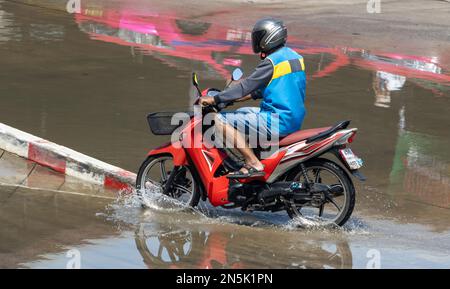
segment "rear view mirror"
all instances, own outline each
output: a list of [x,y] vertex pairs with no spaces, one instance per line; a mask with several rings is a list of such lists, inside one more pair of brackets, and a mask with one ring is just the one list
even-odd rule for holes
[[236,68],[232,73],[232,80],[235,81],[236,81],[242,78],[243,74],[243,72],[240,68]]
[[198,82],[197,75],[194,71],[194,73],[192,73],[192,84],[196,87],[200,86],[199,85]]
[[197,75],[194,71],[192,74],[192,83],[195,88],[197,92],[197,97],[200,97],[201,96],[201,92],[199,86]]

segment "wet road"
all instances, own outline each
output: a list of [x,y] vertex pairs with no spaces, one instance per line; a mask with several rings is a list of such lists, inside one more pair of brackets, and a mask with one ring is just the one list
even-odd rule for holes
[[[306,128],[325,126],[348,118],[359,131],[352,148],[365,160],[364,174],[370,178],[365,184],[357,184],[358,198],[354,216],[344,231],[299,231],[274,223],[265,215],[254,216],[237,212],[208,212],[204,215],[149,210],[144,212],[132,206],[97,204],[75,198],[63,204],[24,192],[3,198],[1,218],[10,223],[0,228],[0,255],[9,257],[0,259],[0,267],[65,267],[67,248],[79,248],[84,267],[221,267],[366,267],[372,249],[380,251],[381,267],[450,267],[450,146],[449,122],[450,81],[449,44],[436,56],[427,51],[420,55],[412,55],[397,49],[382,51],[318,43],[294,36],[289,39],[289,44],[305,57],[308,79]],[[191,71],[197,71],[203,87],[223,87],[225,79],[234,67],[241,66],[248,73],[258,61],[250,52],[248,31],[236,27],[189,20],[155,8],[127,5],[125,1],[83,1],[81,12],[73,15],[56,10],[0,1],[0,113],[2,122],[129,170],[136,171],[146,152],[167,139],[150,135],[145,119],[149,111],[188,109],[190,100],[187,95]],[[36,218],[46,228],[42,236],[26,223]],[[34,215],[22,215],[24,207],[36,208]],[[55,209],[61,217],[56,225],[50,220]],[[85,218],[76,225],[70,221],[80,213]],[[290,251],[280,253],[274,246],[281,243]],[[38,246],[42,240],[48,240],[55,246]],[[169,247],[157,255],[162,243]],[[80,238],[70,238],[73,233]]]
[[448,268],[450,235],[430,231],[426,226],[414,224],[399,224],[383,219],[367,218],[363,220],[358,217],[353,218],[344,230],[296,229],[295,224],[279,225],[286,217],[278,215],[274,217],[263,214],[252,215],[215,209],[211,209],[201,213],[163,209],[143,211],[137,204],[129,200],[109,204],[103,199],[92,199],[80,196],[51,193],[34,193],[23,188],[5,201],[5,190],[1,187],[2,209],[0,215],[3,225],[0,230],[1,246],[1,267],[48,268],[65,268],[71,264],[75,256],[79,256],[79,263],[82,268],[278,268],[364,268],[379,256],[380,265],[385,268],[413,267]]

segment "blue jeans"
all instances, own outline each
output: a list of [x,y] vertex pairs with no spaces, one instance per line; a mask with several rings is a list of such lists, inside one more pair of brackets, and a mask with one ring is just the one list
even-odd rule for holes
[[279,136],[278,131],[278,121],[271,118],[270,114],[262,113],[258,107],[243,107],[231,112],[223,112],[218,114],[218,118],[223,122],[232,126],[244,135],[249,136],[249,142],[250,146],[256,145],[253,141],[257,139],[259,143],[262,140],[278,140]]

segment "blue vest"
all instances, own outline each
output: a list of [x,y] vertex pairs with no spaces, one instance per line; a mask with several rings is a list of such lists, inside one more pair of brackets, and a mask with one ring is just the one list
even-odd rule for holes
[[[263,99],[260,105],[261,112],[274,113],[278,115],[279,135],[284,136],[300,129],[306,112],[304,105],[306,82],[305,68],[304,64],[303,57],[288,47],[283,47],[266,57],[272,62],[274,70],[272,78],[269,84],[262,92]],[[272,124],[272,129],[276,129]],[[269,121],[272,118],[268,117]]]

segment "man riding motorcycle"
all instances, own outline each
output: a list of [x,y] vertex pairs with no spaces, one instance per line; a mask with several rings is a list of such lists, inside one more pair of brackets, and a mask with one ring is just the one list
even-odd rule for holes
[[212,97],[205,96],[200,99],[200,105],[210,105],[255,99],[262,99],[260,107],[244,107],[232,112],[218,113],[215,118],[216,134],[229,141],[225,136],[232,136],[231,144],[245,157],[245,165],[238,171],[229,174],[228,178],[245,178],[257,176],[264,176],[264,167],[247,142],[245,136],[254,133],[273,139],[277,139],[299,130],[302,124],[305,114],[304,100],[305,96],[306,78],[303,57],[291,49],[285,46],[287,38],[287,29],[281,20],[270,18],[258,20],[252,31],[252,46],[254,53],[260,53],[261,62],[249,76],[238,83]]

